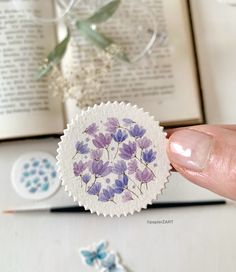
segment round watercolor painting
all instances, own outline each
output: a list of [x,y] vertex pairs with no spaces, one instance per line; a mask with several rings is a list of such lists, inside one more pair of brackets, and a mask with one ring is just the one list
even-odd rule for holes
[[11,175],[12,183],[13,187],[18,194],[22,197],[26,199],[33,200],[42,200],[47,198],[51,196],[59,189],[60,185],[60,181],[58,178],[56,170],[56,159],[51,154],[44,152],[37,151],[35,152],[27,153],[22,155],[18,159],[14,164]]
[[149,114],[138,108],[124,103],[109,103],[99,105],[82,112],[72,122],[64,132],[60,142],[57,157],[59,174],[66,191],[81,205],[93,212],[104,215],[117,216],[131,214],[144,208],[153,201],[157,199],[157,195],[161,193],[169,176],[170,164],[166,152],[166,146],[167,140],[162,128]]

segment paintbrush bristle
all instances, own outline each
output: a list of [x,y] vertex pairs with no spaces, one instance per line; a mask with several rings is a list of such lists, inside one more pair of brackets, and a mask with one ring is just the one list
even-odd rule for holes
[[2,212],[2,213],[7,214],[11,214],[16,213],[12,210],[5,210],[3,211]]

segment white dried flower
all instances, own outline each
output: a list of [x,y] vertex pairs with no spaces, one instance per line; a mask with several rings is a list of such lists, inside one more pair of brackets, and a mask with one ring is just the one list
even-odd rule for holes
[[[105,77],[112,67],[113,63],[113,58],[110,53],[103,51],[97,51],[97,55],[95,59],[90,63],[82,62],[72,67],[68,67],[63,75],[57,66],[54,66],[49,76],[49,87],[53,92],[53,94],[59,97],[64,100],[68,98],[72,98],[76,100],[77,104],[80,108],[91,106],[98,102],[102,100],[103,95],[102,88],[102,82]],[[116,50],[118,49],[112,46],[109,50]]]

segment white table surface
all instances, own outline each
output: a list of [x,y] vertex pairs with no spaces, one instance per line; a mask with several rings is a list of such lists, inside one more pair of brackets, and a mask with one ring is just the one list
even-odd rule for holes
[[[63,272],[68,271],[72,272],[95,271],[84,266],[78,254],[79,248],[101,240],[107,240],[110,244],[110,248],[118,252],[122,256],[124,264],[129,267],[131,272],[166,272],[170,271],[181,272],[197,272],[201,271],[212,272],[235,272],[236,258],[236,205],[231,203],[223,206],[145,211],[130,217],[117,219],[105,218],[87,214],[62,214],[0,215],[0,272]],[[219,64],[221,64],[226,49],[228,59],[236,59],[236,46],[231,44],[228,36],[226,44],[222,44],[221,38],[215,33],[213,45],[209,37],[212,33],[212,29],[224,30],[225,23],[221,20],[217,20],[220,11],[227,19],[228,29],[236,29],[235,19],[230,20],[229,13],[232,19],[232,10],[218,4],[213,0],[196,0],[194,5],[200,16],[200,20],[204,21],[204,30],[203,43],[206,48],[209,43],[209,51],[205,55],[206,70],[212,82],[204,85],[205,91],[227,102],[229,110],[217,107],[208,112],[209,121],[216,122],[236,122],[236,115],[230,107],[234,105],[236,100],[236,92],[232,93],[232,86],[235,86],[236,62],[230,62],[230,68],[225,75],[218,76],[218,70],[211,68],[218,64],[212,51],[217,52]],[[58,139],[48,139],[0,143],[0,210],[13,207],[71,204],[71,199],[61,190],[52,198],[47,201],[34,203],[22,199],[15,194],[10,183],[10,171],[15,159],[24,152],[38,150],[47,151],[55,155]],[[176,200],[213,199],[217,196],[190,183],[174,173],[171,179],[166,191],[161,200]],[[152,225],[148,224],[147,220],[163,220],[173,220],[173,224],[165,225],[160,224]],[[206,103],[210,104],[211,98],[206,95]],[[208,18],[208,10],[212,12]],[[227,81],[227,85],[221,83]],[[224,91],[224,97],[220,94]],[[229,31],[228,35],[233,34]]]

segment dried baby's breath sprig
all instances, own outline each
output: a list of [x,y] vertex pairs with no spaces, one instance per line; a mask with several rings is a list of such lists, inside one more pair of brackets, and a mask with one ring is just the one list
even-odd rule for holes
[[[120,5],[121,0],[114,0],[99,9],[91,16],[85,20],[81,20],[77,18],[73,14],[69,14],[65,19],[66,25],[73,25],[69,28],[75,28],[85,39],[89,41],[95,46],[101,50],[107,52],[120,59],[124,61],[129,62],[128,56],[120,48],[119,52],[115,52],[107,50],[110,46],[114,44],[111,38],[106,37],[104,34],[98,32],[95,26],[96,25],[104,22],[108,20],[117,10]],[[55,64],[59,65],[65,54],[71,37],[69,29],[68,28],[67,36],[49,53],[45,62],[39,69],[36,78],[40,79],[47,75],[51,70]]]
[[112,67],[114,59],[112,55],[101,50],[97,55],[95,61],[90,63],[79,64],[73,67],[67,67],[63,75],[56,65],[54,65],[51,72],[49,75],[49,88],[52,90],[53,94],[59,97],[63,100],[70,98],[75,99],[79,107],[83,108],[94,105],[96,103],[101,100],[104,94],[102,88],[101,88],[103,80]]

